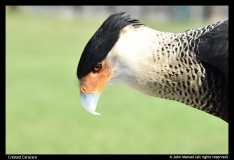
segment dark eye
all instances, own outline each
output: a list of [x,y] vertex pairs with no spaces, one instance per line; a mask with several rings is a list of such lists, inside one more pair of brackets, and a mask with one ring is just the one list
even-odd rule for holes
[[93,68],[93,71],[96,72],[100,71],[101,67],[102,69],[102,64],[103,63],[99,62],[95,64]]

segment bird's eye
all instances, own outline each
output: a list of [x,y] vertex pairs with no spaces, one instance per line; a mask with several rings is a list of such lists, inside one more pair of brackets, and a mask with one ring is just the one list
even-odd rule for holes
[[102,67],[102,63],[100,62],[99,62],[95,64],[93,68],[93,71],[96,72],[100,71]]

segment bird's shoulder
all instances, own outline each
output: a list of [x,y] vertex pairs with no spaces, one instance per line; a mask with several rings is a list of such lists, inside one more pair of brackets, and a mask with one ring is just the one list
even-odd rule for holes
[[207,63],[208,65],[212,65],[222,71],[223,75],[224,74],[227,81],[228,83],[228,43],[229,45],[228,36],[228,20],[224,21],[221,21],[212,25],[216,25],[210,30],[204,34],[200,36],[197,40],[198,42],[198,46],[197,55],[198,59],[204,63]]

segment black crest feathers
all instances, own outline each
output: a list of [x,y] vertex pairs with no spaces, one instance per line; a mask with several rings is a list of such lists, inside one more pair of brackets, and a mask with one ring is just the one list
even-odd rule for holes
[[121,31],[125,26],[130,25],[136,26],[137,25],[142,25],[139,21],[135,19],[131,19],[129,15],[125,16],[122,15],[126,12],[119,12],[112,15],[111,15],[107,18],[96,32],[89,41],[85,47],[83,52],[80,58],[77,69],[77,76],[79,80],[93,70],[93,65],[104,60],[111,49],[115,44],[118,40]]

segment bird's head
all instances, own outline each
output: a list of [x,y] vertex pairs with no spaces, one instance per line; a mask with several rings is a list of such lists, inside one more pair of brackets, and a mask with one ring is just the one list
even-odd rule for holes
[[[140,72],[145,72],[145,70],[141,70],[142,65],[141,61],[147,62],[147,54],[144,55],[145,52],[151,52],[149,45],[150,38],[147,36],[152,34],[146,31],[141,31],[145,28],[149,28],[145,26],[135,19],[132,19],[128,16],[123,16],[124,12],[120,12],[112,15],[108,17],[97,31],[89,41],[85,47],[80,59],[77,70],[77,76],[79,80],[80,84],[80,99],[83,106],[87,111],[93,114],[98,115],[99,113],[95,112],[99,96],[103,90],[106,85],[111,82],[118,82],[123,83],[137,89],[137,86],[134,81],[138,79],[132,77],[137,77],[139,71]],[[142,77],[145,73],[141,73]]]

